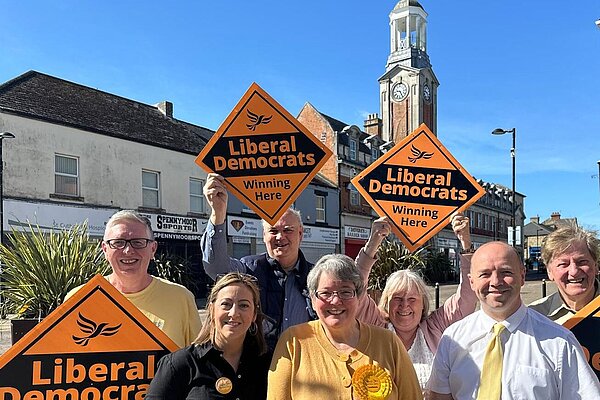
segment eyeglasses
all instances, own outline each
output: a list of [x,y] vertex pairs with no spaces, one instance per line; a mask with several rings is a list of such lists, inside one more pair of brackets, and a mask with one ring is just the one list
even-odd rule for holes
[[130,240],[120,239],[115,239],[105,240],[109,247],[113,249],[124,249],[128,244],[135,249],[139,249],[146,248],[150,242],[155,242],[151,239],[141,238],[135,238]]
[[323,301],[330,302],[333,298],[335,296],[342,300],[348,300],[354,298],[356,295],[356,291],[354,290],[345,289],[340,291],[316,291],[315,293],[316,297]]

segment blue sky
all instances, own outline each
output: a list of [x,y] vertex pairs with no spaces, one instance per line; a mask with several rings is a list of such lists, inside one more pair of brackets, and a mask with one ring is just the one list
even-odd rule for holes
[[[146,1],[20,1],[0,0],[0,83],[32,69],[152,105],[166,99],[174,103],[174,117],[215,130],[254,80],[296,116],[304,103],[309,101],[320,111],[348,123],[360,126],[368,113],[379,112],[378,79],[384,72],[389,49],[389,13],[397,2],[393,0],[306,1],[298,2],[264,0],[242,1],[186,1],[168,2]],[[493,128],[517,129],[517,191],[526,195],[525,210],[527,217],[539,215],[542,221],[556,210],[564,217],[576,217],[582,225],[600,230],[600,194],[597,162],[600,158],[600,31],[593,22],[600,18],[600,4],[597,0],[565,1],[447,1],[421,0],[428,15],[428,53],[440,86],[438,92],[438,137],[466,169],[478,178],[511,187],[510,135],[491,136]]]

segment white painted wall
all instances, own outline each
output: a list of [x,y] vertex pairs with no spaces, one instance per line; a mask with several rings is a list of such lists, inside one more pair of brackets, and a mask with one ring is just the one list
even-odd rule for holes
[[8,131],[14,133],[16,138],[3,140],[4,181],[4,196],[9,197],[18,197],[31,199],[50,200],[50,194],[54,194],[54,157],[56,153],[79,157],[80,196],[85,199],[82,204],[136,209],[142,205],[142,193],[141,184],[142,168],[160,172],[161,198],[161,206],[168,213],[187,215],[189,211],[189,177],[205,179],[207,174],[194,163],[195,156],[174,151],[54,124],[20,117],[0,112],[0,131]]

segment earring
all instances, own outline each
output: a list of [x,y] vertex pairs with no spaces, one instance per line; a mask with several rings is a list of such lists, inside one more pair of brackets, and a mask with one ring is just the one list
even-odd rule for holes
[[257,333],[258,329],[257,325],[255,321],[253,321],[250,326],[248,330],[248,333],[253,336],[255,336]]

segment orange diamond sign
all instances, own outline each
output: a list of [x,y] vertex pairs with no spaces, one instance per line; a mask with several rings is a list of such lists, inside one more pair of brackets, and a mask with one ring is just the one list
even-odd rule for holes
[[259,86],[253,83],[196,159],[196,163],[205,170],[223,175],[228,191],[235,193],[238,198],[269,223],[274,224],[301,193],[331,155],[331,151],[308,130]]
[[483,188],[464,169],[428,128],[423,124],[375,162],[352,179],[352,183],[380,216],[387,216],[391,221],[393,230],[410,251],[414,251],[447,225],[449,216],[456,211],[463,211],[485,193]]
[[587,360],[599,379],[600,379],[600,341],[598,341],[598,332],[600,328],[600,295],[585,306],[569,319],[563,323],[564,327],[571,330],[581,345]]
[[0,357],[0,399],[124,399],[131,400],[143,398],[154,375],[158,360],[164,355],[178,349],[177,345],[104,278],[98,274]]

